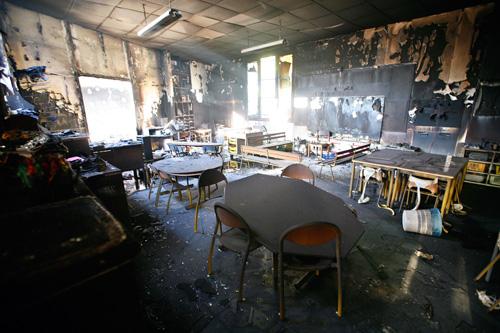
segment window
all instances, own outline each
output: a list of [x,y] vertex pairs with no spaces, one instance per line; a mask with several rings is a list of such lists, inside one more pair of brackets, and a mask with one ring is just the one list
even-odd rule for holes
[[276,110],[277,106],[276,78],[276,59],[273,55],[269,57],[261,58],[260,62],[261,64],[261,77],[260,82],[261,94],[261,118],[268,118],[272,112]]
[[137,135],[135,109],[131,83],[128,81],[106,79],[83,76],[79,78],[82,93],[90,139],[93,142],[101,141],[112,142],[118,141],[121,139],[135,139]]
[[259,117],[259,83],[258,62],[247,63],[247,87],[248,109],[248,117]]
[[268,119],[270,115],[278,108],[277,88],[276,56],[263,57],[259,61],[252,62],[247,64],[247,86],[248,108],[248,114],[249,118],[258,119]]

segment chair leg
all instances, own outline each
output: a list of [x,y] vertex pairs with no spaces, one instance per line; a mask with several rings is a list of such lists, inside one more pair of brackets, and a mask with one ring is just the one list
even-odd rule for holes
[[337,314],[340,319],[342,316],[342,293],[341,278],[341,274],[340,261],[336,264],[338,264],[337,269],[337,275],[338,293],[338,297]]
[[407,191],[406,186],[403,192],[402,199],[400,201],[399,211],[400,213],[402,209],[405,196],[405,195]]
[[338,297],[337,314],[340,319],[342,316],[342,296],[341,275],[341,260],[340,247],[339,242],[340,244],[340,239],[339,239],[336,245],[336,265],[337,271]]
[[285,320],[285,313],[284,292],[284,282],[283,261],[282,255],[280,255],[279,258],[279,273],[278,271],[279,277],[279,312],[280,320]]
[[249,246],[248,246],[245,253],[244,252],[242,266],[241,270],[239,286],[239,292],[238,301],[240,301],[240,302],[244,300],[243,294],[244,286],[244,276],[246,265],[248,259],[249,253]]
[[167,203],[166,213],[168,214],[169,213],[169,209],[172,196],[173,196],[174,188],[174,182],[173,184],[172,182],[168,200]]
[[151,177],[149,180],[148,184],[149,184],[148,200],[152,199],[151,198],[151,194],[153,190],[154,178],[155,177]]
[[163,185],[163,180],[161,177],[159,183],[157,190],[155,202],[155,207],[158,207],[159,199],[160,195]]
[[198,230],[198,220],[199,208],[201,204],[201,191],[199,191],[198,201],[197,202],[195,210],[194,225],[194,232],[196,233]]
[[487,272],[491,270],[498,260],[500,260],[500,254],[497,254],[497,255],[482,271],[476,276],[474,280],[477,281],[483,277]]
[[273,267],[272,271],[273,275],[273,288],[276,289],[277,289],[278,285],[278,255],[275,253],[273,253],[273,259],[272,257],[273,263]]
[[[499,250],[498,246],[495,245],[495,247],[492,255],[491,260],[494,260],[495,258],[498,254]],[[485,281],[488,282],[489,282],[493,271],[493,266],[488,272],[485,278]]]
[[212,264],[214,249],[215,240],[218,228],[218,224],[219,224],[217,221],[214,231],[209,250],[208,263],[208,275],[211,275],[212,273]]

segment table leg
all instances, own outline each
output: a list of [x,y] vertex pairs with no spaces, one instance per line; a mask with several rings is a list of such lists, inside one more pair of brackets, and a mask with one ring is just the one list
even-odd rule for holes
[[443,197],[443,201],[441,207],[441,214],[442,218],[443,218],[446,212],[446,209],[448,204],[451,186],[452,180],[448,178],[445,192]]
[[139,179],[137,171],[137,169],[134,169],[133,172],[133,174],[135,182],[135,186],[136,190],[139,190]]
[[456,189],[457,182],[454,178],[451,182],[450,192],[447,205],[445,212],[447,215],[454,201],[454,196]]
[[348,194],[349,198],[352,198],[352,194],[353,186],[355,175],[355,167],[356,165],[353,161],[352,164],[352,168],[350,182],[349,190]]
[[389,177],[390,177],[389,182],[389,187],[387,195],[387,205],[389,208],[391,204],[392,190],[393,192],[394,182],[393,175],[394,171],[392,170],[391,169],[388,173]]

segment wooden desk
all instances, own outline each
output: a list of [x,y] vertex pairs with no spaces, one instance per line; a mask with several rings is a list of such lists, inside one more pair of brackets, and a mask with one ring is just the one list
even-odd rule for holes
[[387,204],[390,208],[398,196],[398,184],[400,184],[400,175],[405,174],[414,175],[418,177],[435,178],[446,182],[446,188],[441,207],[441,215],[443,216],[448,212],[454,197],[458,197],[463,185],[468,159],[459,157],[453,157],[449,167],[445,169],[445,164],[446,156],[421,152],[416,152],[387,149],[383,149],[353,160],[352,170],[349,191],[349,197],[352,197],[352,192],[355,175],[356,165],[382,169],[388,171],[389,175],[389,186]]
[[[278,253],[280,237],[284,231],[295,225],[317,221],[331,222],[338,226],[342,233],[341,256],[345,257],[364,232],[363,227],[349,207],[339,198],[306,182],[299,180],[258,174],[228,184],[225,191],[225,203],[240,214],[245,219],[257,240],[274,253]],[[287,252],[320,256],[331,257],[334,252],[330,246],[323,247],[305,248],[288,244],[285,248]]]

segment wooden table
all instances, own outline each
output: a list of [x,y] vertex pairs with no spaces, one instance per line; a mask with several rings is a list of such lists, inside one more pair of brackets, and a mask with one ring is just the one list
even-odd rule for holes
[[405,174],[428,178],[436,178],[447,183],[441,206],[441,215],[443,216],[448,212],[453,200],[454,196],[458,196],[462,188],[467,166],[468,159],[459,157],[453,157],[450,166],[446,169],[445,164],[446,156],[422,152],[404,151],[400,150],[384,149],[372,153],[353,160],[352,171],[348,196],[352,198],[352,193],[355,176],[356,165],[375,168],[380,168],[389,172],[389,187],[387,197],[387,204],[390,208],[399,194],[399,189],[401,182],[401,174]]
[[[225,191],[225,203],[240,214],[245,220],[259,242],[274,253],[278,253],[280,237],[284,231],[293,226],[309,222],[321,221],[333,223],[339,227],[342,233],[341,256],[345,257],[364,232],[363,227],[349,207],[339,198],[306,182],[299,180],[259,174],[256,174],[228,184]],[[329,245],[312,248],[306,248],[286,243],[284,251],[293,253],[329,257],[335,256],[333,248]]]

